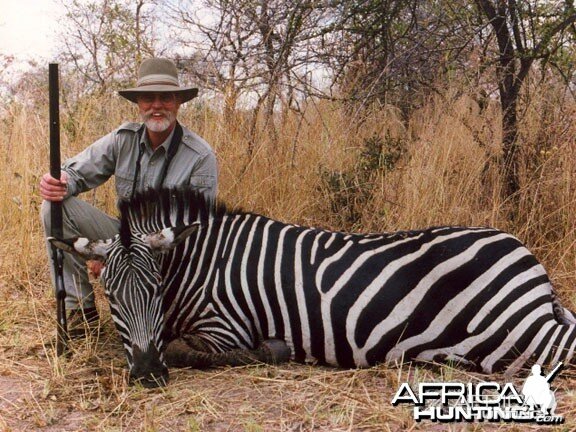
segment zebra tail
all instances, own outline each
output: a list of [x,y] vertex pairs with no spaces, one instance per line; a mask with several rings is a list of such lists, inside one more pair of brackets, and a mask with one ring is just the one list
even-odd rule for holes
[[576,324],[576,314],[563,306],[560,301],[553,287],[551,291],[553,312],[556,320],[563,325],[571,325]]

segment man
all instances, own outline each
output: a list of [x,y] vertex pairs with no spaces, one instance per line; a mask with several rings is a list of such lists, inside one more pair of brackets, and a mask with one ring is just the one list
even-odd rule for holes
[[553,415],[556,407],[556,402],[554,393],[550,388],[548,377],[544,377],[541,373],[541,366],[537,364],[534,364],[531,369],[532,375],[527,378],[523,386],[521,391],[525,401],[532,411],[536,411],[536,405],[540,406],[540,411],[542,415]]
[[[47,202],[63,201],[63,227],[64,237],[84,236],[90,238],[109,238],[118,233],[119,221],[76,197],[80,193],[97,187],[114,175],[118,198],[128,199],[136,192],[152,188],[189,186],[203,193],[210,199],[215,199],[217,184],[217,161],[211,147],[200,137],[177,123],[177,115],[180,105],[196,97],[199,89],[179,86],[177,67],[169,59],[153,58],[144,61],[139,68],[139,77],[135,88],[119,91],[120,95],[132,102],[137,104],[143,123],[126,123],[94,143],[79,154],[63,163],[61,179],[55,179],[48,173],[42,176],[39,187],[40,195],[44,200],[41,213],[46,235],[50,234],[50,207]],[[79,257],[67,254],[64,261],[64,283],[67,295],[66,302],[71,337],[82,337],[86,332],[86,323],[92,329],[98,328],[98,314],[95,307],[93,290],[89,280],[85,263]],[[90,270],[98,276],[100,270],[99,266],[93,263]]]

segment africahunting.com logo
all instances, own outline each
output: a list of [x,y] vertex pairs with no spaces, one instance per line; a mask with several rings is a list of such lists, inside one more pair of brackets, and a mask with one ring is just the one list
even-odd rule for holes
[[564,422],[564,417],[555,414],[556,402],[554,392],[550,389],[550,384],[564,366],[561,361],[547,376],[543,376],[540,365],[533,365],[531,374],[524,383],[519,393],[512,383],[501,384],[494,382],[464,383],[457,382],[441,383],[419,383],[414,389],[407,383],[402,383],[392,400],[392,405],[412,404],[415,421],[464,422],[482,421],[501,422],[534,422],[540,424],[560,424]]

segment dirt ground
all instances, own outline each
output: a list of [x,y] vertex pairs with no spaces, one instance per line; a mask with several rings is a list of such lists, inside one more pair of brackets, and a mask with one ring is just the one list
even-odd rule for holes
[[[566,424],[554,427],[519,424],[462,423],[446,424],[413,421],[411,407],[393,407],[391,401],[401,382],[446,381],[476,382],[490,377],[467,373],[444,366],[406,365],[399,367],[378,367],[362,370],[341,370],[314,366],[291,364],[276,366],[263,365],[205,370],[172,370],[168,387],[153,390],[128,386],[122,347],[109,320],[103,325],[103,335],[98,341],[76,342],[71,345],[72,356],[56,359],[53,349],[44,345],[52,339],[52,329],[42,323],[33,330],[24,314],[19,314],[23,319],[12,323],[2,334],[0,374],[0,431],[365,431],[383,431],[419,430],[423,431],[504,430],[508,431],[547,430],[567,431],[576,429],[576,395],[573,385],[576,381],[573,369],[563,371],[554,383],[558,404],[557,413],[565,417]],[[50,322],[49,310],[37,310],[39,318]],[[489,379],[504,383],[505,376],[496,376]],[[519,389],[523,381],[522,377],[513,380]]]
[[[576,430],[576,372],[573,367],[563,370],[553,383],[558,404],[556,412],[567,420],[559,426],[495,423],[462,423],[446,424],[414,421],[411,406],[392,406],[391,401],[402,382],[409,382],[413,387],[422,382],[467,382],[492,381],[504,384],[508,379],[501,375],[487,376],[444,365],[405,364],[400,366],[381,366],[360,370],[347,370],[292,363],[278,366],[261,365],[203,370],[171,370],[170,384],[164,388],[150,389],[128,385],[124,352],[112,322],[101,287],[95,289],[103,324],[99,340],[75,341],[70,346],[70,356],[57,358],[51,343],[55,335],[55,305],[43,266],[39,264],[22,273],[5,268],[0,273],[0,432],[41,431],[250,431],[479,431],[487,430],[518,431],[532,430],[565,431]],[[518,390],[530,371],[524,371],[512,380]]]

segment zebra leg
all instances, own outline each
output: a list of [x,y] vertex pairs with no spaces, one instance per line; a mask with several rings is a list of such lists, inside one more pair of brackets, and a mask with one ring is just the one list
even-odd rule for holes
[[251,350],[236,349],[220,353],[213,353],[207,351],[201,341],[196,338],[185,337],[176,339],[170,342],[167,347],[164,355],[168,366],[173,367],[181,367],[204,368],[218,366],[239,366],[258,363],[278,364],[289,361],[291,355],[291,351],[283,340],[271,339],[263,341],[257,349]]

